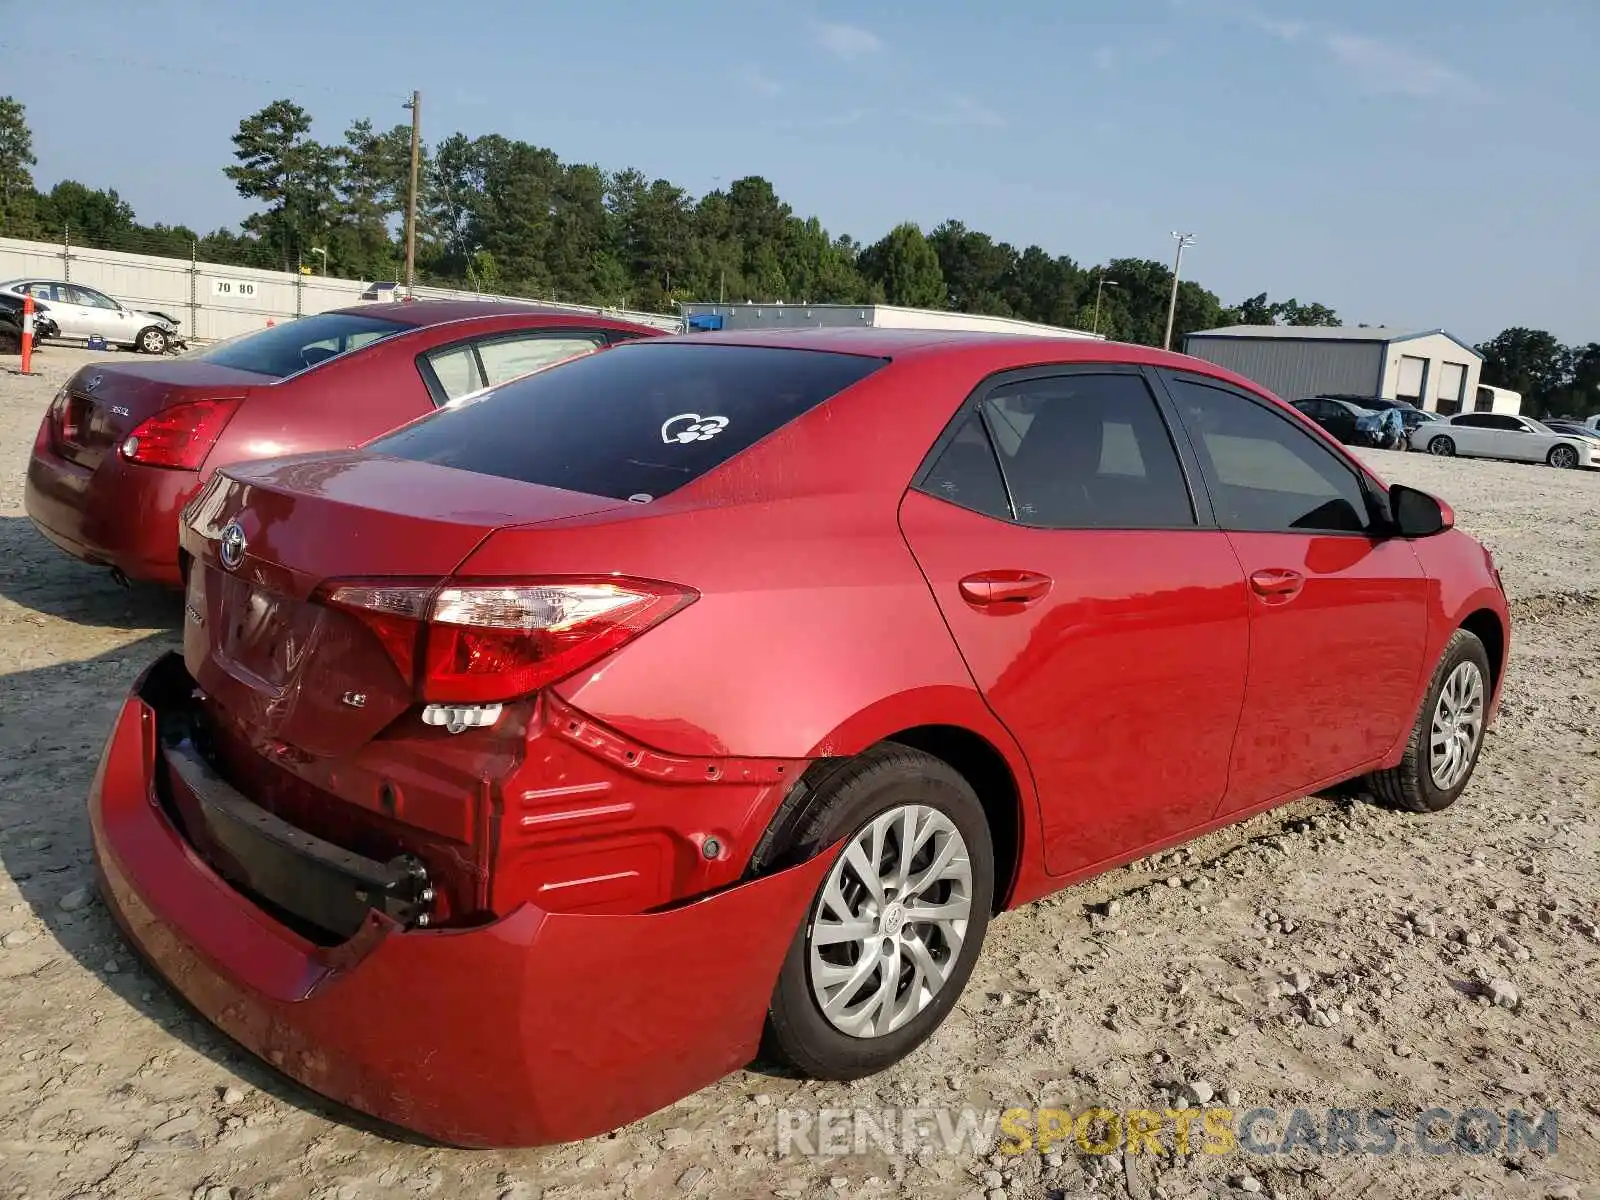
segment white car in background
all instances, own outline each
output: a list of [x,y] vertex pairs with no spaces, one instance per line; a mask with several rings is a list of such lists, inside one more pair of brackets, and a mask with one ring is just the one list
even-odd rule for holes
[[1411,448],[1442,456],[1466,456],[1546,463],[1554,467],[1569,469],[1594,465],[1593,444],[1586,438],[1558,432],[1531,418],[1517,415],[1477,412],[1455,414],[1446,420],[1423,422],[1410,436]]
[[0,283],[0,291],[20,296],[29,295],[48,304],[61,336],[68,339],[87,339],[93,336],[103,337],[108,344],[152,354],[165,354],[169,349],[181,347],[186,343],[177,322],[168,314],[131,308],[97,290],[76,283],[36,278],[21,278]]

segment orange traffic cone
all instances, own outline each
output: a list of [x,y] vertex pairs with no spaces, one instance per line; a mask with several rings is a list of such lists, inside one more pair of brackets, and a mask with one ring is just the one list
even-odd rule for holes
[[31,294],[25,294],[23,302],[24,317],[20,339],[20,373],[24,376],[32,374],[31,366],[34,320],[34,301]]

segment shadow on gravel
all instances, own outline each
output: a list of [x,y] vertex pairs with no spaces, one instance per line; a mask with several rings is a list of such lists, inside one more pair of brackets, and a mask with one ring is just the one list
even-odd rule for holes
[[[154,634],[94,658],[0,676],[0,863],[45,929],[40,938],[51,939],[128,1006],[258,1090],[307,1113],[399,1143],[428,1147],[435,1143],[314,1095],[231,1041],[170,990],[131,950],[97,895],[86,809],[87,796],[103,747],[117,713],[137,675],[162,652],[175,647],[171,634]],[[33,986],[48,988],[66,962],[60,954],[52,953],[31,975]],[[87,888],[87,901],[80,893],[63,908],[64,898]],[[100,612],[90,600],[83,611]]]
[[114,582],[108,569],[74,561],[42,537],[26,516],[0,516],[0,595],[23,608],[80,624],[114,628],[177,628],[181,618],[182,598],[179,592],[142,584],[124,587]]

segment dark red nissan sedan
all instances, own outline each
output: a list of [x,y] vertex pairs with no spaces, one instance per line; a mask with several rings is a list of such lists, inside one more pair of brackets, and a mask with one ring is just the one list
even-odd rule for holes
[[1337,782],[1360,778],[1387,803],[1422,812],[1450,806],[1468,783],[1501,694],[1509,641],[1508,607],[1492,557],[1427,493],[1385,484],[1306,418],[1237,376],[1180,355],[1091,341],[909,331],[819,330],[646,339],[558,365],[348,451],[225,468],[185,510],[185,648],[146,671],[114,727],[89,802],[106,904],[156,970],[225,1032],[317,1092],[442,1140],[481,1147],[580,1139],[646,1114],[766,1052],[815,1077],[854,1078],[892,1065],[934,1033],[967,982],[991,917],[1101,871]]
[[55,398],[38,430],[26,481],[25,510],[42,534],[73,557],[111,568],[126,577],[181,587],[177,564],[178,512],[219,466],[237,461],[354,446],[472,391],[509,379],[556,360],[662,330],[575,310],[475,301],[420,301],[342,309],[268,327],[170,361],[93,363],[75,374]]

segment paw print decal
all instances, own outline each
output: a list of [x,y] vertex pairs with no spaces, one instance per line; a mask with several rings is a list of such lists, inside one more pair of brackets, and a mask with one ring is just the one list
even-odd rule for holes
[[673,416],[663,423],[661,430],[663,442],[669,444],[685,444],[701,441],[709,441],[726,428],[729,423],[728,418],[716,415],[704,416],[694,413],[684,413]]

